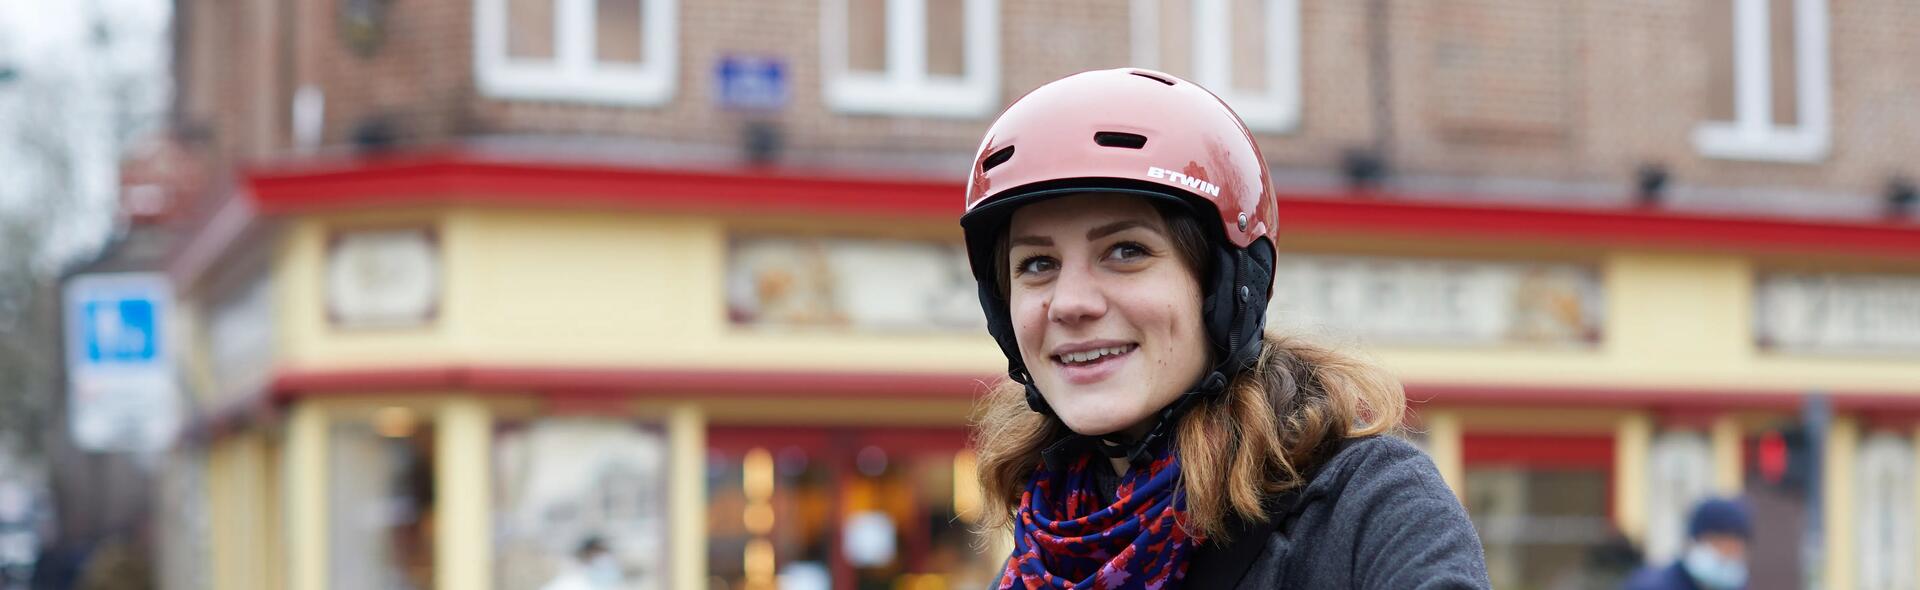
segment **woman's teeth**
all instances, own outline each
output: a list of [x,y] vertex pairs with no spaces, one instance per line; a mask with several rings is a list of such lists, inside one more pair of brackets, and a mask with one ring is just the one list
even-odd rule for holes
[[1135,345],[1124,345],[1112,347],[1096,349],[1060,355],[1055,357],[1064,363],[1075,364],[1090,362],[1108,356],[1123,354],[1132,350]]

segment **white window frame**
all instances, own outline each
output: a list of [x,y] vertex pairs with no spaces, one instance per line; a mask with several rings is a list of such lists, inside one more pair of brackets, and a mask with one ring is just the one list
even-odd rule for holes
[[1685,526],[1690,510],[1701,500],[1714,492],[1715,459],[1711,440],[1705,433],[1686,431],[1669,431],[1658,434],[1650,446],[1647,470],[1646,531],[1643,555],[1649,563],[1666,562],[1683,555],[1686,543]]
[[885,25],[886,70],[882,72],[855,72],[849,67],[848,0],[822,0],[821,40],[824,100],[830,109],[845,113],[940,117],[977,117],[991,114],[999,105],[1000,77],[998,0],[964,0],[963,75],[955,76],[930,74],[927,70],[926,0],[886,0],[887,18]]
[[[1186,74],[1190,79],[1214,92],[1229,104],[1252,130],[1283,133],[1297,130],[1302,118],[1301,31],[1299,0],[1266,0],[1266,75],[1268,86],[1263,93],[1235,91],[1232,78],[1233,65],[1232,12],[1229,0],[1192,0],[1192,71]],[[1158,0],[1131,0],[1132,61],[1140,67],[1160,69],[1161,18]]]
[[1695,127],[1692,140],[1698,153],[1712,158],[1800,163],[1820,161],[1828,155],[1831,143],[1828,13],[1827,0],[1794,0],[1796,126],[1783,126],[1772,121],[1773,103],[1769,0],[1732,0],[1735,116],[1733,121],[1709,121]]
[[[1851,565],[1859,588],[1915,588],[1916,575],[1912,565],[1916,547],[1915,466],[1915,443],[1903,433],[1880,432],[1866,436],[1855,449],[1853,516],[1855,554]],[[1881,535],[1892,531],[1891,539]]]
[[595,56],[596,45],[595,10],[597,0],[552,0],[555,4],[554,58],[548,59],[514,58],[508,55],[507,0],[476,0],[475,60],[478,85],[484,96],[508,99],[545,100],[633,106],[656,106],[672,99],[677,75],[677,0],[642,0],[644,59],[639,65],[598,61]]

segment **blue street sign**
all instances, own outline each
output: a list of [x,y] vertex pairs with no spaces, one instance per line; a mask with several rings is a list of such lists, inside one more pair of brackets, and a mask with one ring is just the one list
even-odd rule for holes
[[723,56],[715,65],[714,73],[716,101],[724,108],[747,110],[778,110],[785,106],[789,98],[789,84],[784,60],[772,57]]
[[81,317],[81,327],[87,362],[96,364],[109,363],[151,363],[156,357],[159,344],[154,300],[141,298],[122,298],[110,300],[94,300],[84,302]]
[[150,452],[165,448],[172,440],[180,422],[177,384],[166,336],[172,303],[172,287],[165,276],[157,273],[112,273],[75,276],[68,280],[64,290],[68,392],[68,426],[76,446],[91,451],[131,451]]

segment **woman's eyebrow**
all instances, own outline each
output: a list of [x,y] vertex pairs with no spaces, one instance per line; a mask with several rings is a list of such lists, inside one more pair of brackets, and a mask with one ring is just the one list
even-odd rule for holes
[[1010,246],[1018,246],[1023,245],[1032,246],[1049,247],[1053,245],[1051,238],[1042,236],[1021,236],[1010,239]]
[[1086,235],[1086,239],[1090,241],[1099,239],[1131,228],[1143,228],[1158,234],[1162,233],[1157,227],[1140,220],[1134,219],[1113,222],[1090,229]]

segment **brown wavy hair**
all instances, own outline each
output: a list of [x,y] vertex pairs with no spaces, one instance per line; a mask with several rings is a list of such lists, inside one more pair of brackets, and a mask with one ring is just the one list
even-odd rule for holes
[[[1401,426],[1406,400],[1401,384],[1375,365],[1347,353],[1268,329],[1257,363],[1233,379],[1223,395],[1200,402],[1179,418],[1174,432],[1187,506],[1185,528],[1195,536],[1215,542],[1228,541],[1229,515],[1250,523],[1269,520],[1261,501],[1306,483],[1301,479],[1339,439],[1394,432]],[[1041,450],[1070,433],[1058,418],[1033,412],[1026,404],[1024,385],[1003,378],[990,389],[975,410],[973,439],[983,494],[982,533],[1008,529],[1025,488],[1041,461]],[[1212,246],[1201,223],[1187,214],[1156,203],[1184,262],[1196,278],[1206,276],[1206,254]],[[1001,293],[1006,296],[1007,245],[1004,233],[995,252]]]

